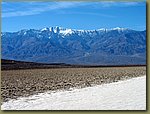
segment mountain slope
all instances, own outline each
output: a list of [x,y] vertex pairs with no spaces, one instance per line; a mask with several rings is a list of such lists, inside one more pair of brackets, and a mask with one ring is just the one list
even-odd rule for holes
[[79,64],[108,65],[117,64],[115,65],[122,64],[146,64],[146,31],[137,31],[129,29],[121,28],[106,29],[90,30],[77,30],[67,29],[59,27],[52,27],[50,28],[46,28],[39,30],[32,29],[28,30],[23,30],[16,32],[11,33],[9,32],[1,33],[2,39],[2,59],[9,59],[29,61],[38,62],[58,63]]

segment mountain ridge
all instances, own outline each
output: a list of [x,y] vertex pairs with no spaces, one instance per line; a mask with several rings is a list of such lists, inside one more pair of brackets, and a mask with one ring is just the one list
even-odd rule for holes
[[120,27],[108,28],[110,29],[106,28],[102,28],[94,29],[88,29],[90,30],[86,29],[85,30],[83,29],[73,29],[67,28],[56,26],[52,27],[47,27],[39,29],[22,29],[18,31],[10,32],[0,32],[3,33],[15,33],[19,32],[24,31],[24,32],[32,30],[38,31],[42,31],[40,32],[45,31],[54,31],[55,34],[57,30],[57,29],[62,30],[70,30],[80,32],[87,32],[102,31],[109,31],[114,30],[123,31],[127,30],[132,31],[147,31],[145,30],[137,30],[126,28]]
[[146,64],[146,30],[142,31],[137,31],[130,29],[122,28],[116,27],[118,28],[108,29],[86,30],[78,30],[68,29],[60,27],[51,27],[45,28],[39,30],[33,29],[25,30],[21,30],[17,32],[9,32],[1,33],[2,41],[2,58],[5,59],[24,60],[36,62],[46,62],[44,63],[58,62],[70,64],[95,64],[102,65],[106,64],[110,65],[115,64]]

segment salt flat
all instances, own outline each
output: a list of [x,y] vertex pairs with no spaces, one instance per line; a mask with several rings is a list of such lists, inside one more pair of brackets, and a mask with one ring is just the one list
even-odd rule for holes
[[33,95],[28,97],[23,97],[19,98],[16,100],[9,100],[8,102],[4,102],[1,106],[2,111],[3,110],[146,110],[146,76],[143,76],[139,77],[126,80],[108,84],[99,85],[91,87],[88,87],[80,89],[74,89],[70,91],[63,91],[51,92],[41,93],[37,95]]

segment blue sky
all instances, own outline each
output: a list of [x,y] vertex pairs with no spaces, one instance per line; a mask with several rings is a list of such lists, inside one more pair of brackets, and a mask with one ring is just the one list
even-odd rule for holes
[[2,2],[2,32],[8,32],[17,31],[23,29],[41,29],[45,27],[58,26],[65,27],[63,28],[82,29],[87,30],[103,28],[110,28],[119,27],[128,28],[136,30],[145,30],[146,28],[146,2]]

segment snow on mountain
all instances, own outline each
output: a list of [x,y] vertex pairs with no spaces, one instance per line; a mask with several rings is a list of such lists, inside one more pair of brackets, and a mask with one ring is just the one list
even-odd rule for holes
[[45,28],[41,29],[41,31],[46,31],[50,29],[48,28]]
[[41,29],[42,33],[44,31],[50,31],[55,33],[59,33],[63,35],[65,35],[75,33],[91,33],[97,31],[98,32],[102,32],[100,31],[107,32],[107,31],[116,30],[121,31],[130,30],[126,28],[122,28],[118,27],[109,29],[104,28],[93,30],[82,30],[72,29],[64,28],[56,26],[56,27],[45,28]]
[[45,28],[41,29],[41,32],[46,31],[53,32],[54,33],[58,33],[59,35],[59,33],[63,35],[72,34],[73,32],[73,30],[71,29],[64,28],[56,26],[56,27]]
[[127,30],[127,28],[123,28],[118,27],[110,29],[111,30],[119,30],[124,31],[122,30]]
[[74,31],[70,29],[66,29],[65,30],[61,30],[58,32],[65,35],[69,34],[72,34],[73,32]]
[[22,60],[38,62],[60,62],[74,64],[146,64],[146,31],[137,31],[129,29],[123,28],[119,28],[119,27],[111,29],[105,29],[105,28],[94,30],[78,30],[59,27],[48,27],[50,28],[45,28],[38,30],[33,29],[25,30],[21,30],[17,32],[9,32],[1,33],[2,39],[2,59],[9,59]]

